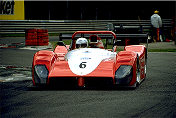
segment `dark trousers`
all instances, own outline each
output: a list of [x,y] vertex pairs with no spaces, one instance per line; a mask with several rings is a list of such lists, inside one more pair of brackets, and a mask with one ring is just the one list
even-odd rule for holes
[[151,34],[153,41],[160,41],[160,34],[159,36],[160,29],[158,28],[154,28],[156,27],[151,26]]

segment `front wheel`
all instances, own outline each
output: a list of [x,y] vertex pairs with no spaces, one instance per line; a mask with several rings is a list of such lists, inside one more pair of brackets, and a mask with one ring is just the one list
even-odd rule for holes
[[138,87],[141,79],[140,76],[140,69],[139,58],[137,57],[136,70],[136,83],[132,86],[134,89]]
[[139,59],[137,57],[136,70],[136,80],[135,84],[130,87],[130,88],[135,89],[139,86],[140,80],[140,70]]
[[147,74],[147,50],[146,48],[145,55],[145,64],[144,71],[145,75],[144,80],[146,78]]

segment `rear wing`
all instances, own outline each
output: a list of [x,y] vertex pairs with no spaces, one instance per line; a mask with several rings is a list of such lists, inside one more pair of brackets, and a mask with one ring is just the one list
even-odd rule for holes
[[101,34],[97,36],[100,36],[101,35],[105,37],[105,33],[107,35],[108,34],[114,37],[113,38],[115,41],[116,39],[116,34],[114,32],[110,31],[79,31],[75,32],[72,36],[72,39],[74,39],[76,35],[81,34],[81,35],[88,34]]
[[[148,38],[148,34],[146,33],[142,33],[144,34],[115,34],[117,38],[118,41],[118,38],[128,38],[132,37],[141,38]],[[60,34],[59,36],[59,40],[62,41],[64,39],[72,39],[72,35],[74,34],[69,33],[67,34]],[[103,34],[99,34],[98,36],[102,38],[103,40],[103,38],[106,39],[111,39],[114,37],[110,34],[105,34],[107,35]],[[90,34],[84,34],[85,39],[86,38],[89,38],[90,36]],[[81,37],[81,34],[79,34],[74,37],[77,38]]]

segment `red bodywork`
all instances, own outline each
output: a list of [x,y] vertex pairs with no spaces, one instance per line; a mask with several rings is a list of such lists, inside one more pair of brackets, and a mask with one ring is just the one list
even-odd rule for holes
[[[111,58],[105,61],[103,61],[99,64],[95,70],[90,73],[86,75],[78,75],[72,72],[69,66],[68,61],[65,57],[65,56],[68,52],[66,48],[66,47],[69,48],[70,46],[70,51],[74,50],[76,45],[75,43],[76,41],[75,36],[78,34],[91,34],[95,35],[100,34],[110,34],[113,36],[113,40],[116,41],[116,34],[110,31],[78,31],[73,34],[72,39],[72,45],[62,46],[57,46],[54,51],[41,50],[34,55],[32,67],[32,76],[33,84],[36,85],[35,76],[34,77],[35,72],[33,71],[35,71],[34,67],[37,65],[45,65],[48,71],[48,75],[46,83],[46,85],[50,84],[50,80],[54,78],[55,79],[64,79],[75,78],[75,81],[77,81],[77,85],[81,87],[85,86],[85,81],[87,80],[99,78],[99,82],[102,79],[108,80],[112,81],[113,86],[114,85],[118,84],[116,83],[115,74],[116,72],[121,65],[127,65],[132,66],[132,75],[133,75],[130,81],[127,86],[132,86],[136,84],[137,82],[137,64],[139,65],[140,77],[140,81],[139,79],[138,83],[142,81],[145,77],[146,71],[145,73],[146,57],[146,47],[143,45],[137,45],[125,46],[124,51],[122,51],[118,52],[114,58]],[[112,51],[116,52],[117,47],[115,44],[112,50]],[[66,84],[68,83],[63,83]]]

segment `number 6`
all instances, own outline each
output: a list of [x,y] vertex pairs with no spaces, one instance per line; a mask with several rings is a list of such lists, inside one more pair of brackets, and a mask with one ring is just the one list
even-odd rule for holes
[[83,62],[78,66],[81,68],[86,68],[86,63],[88,62]]

